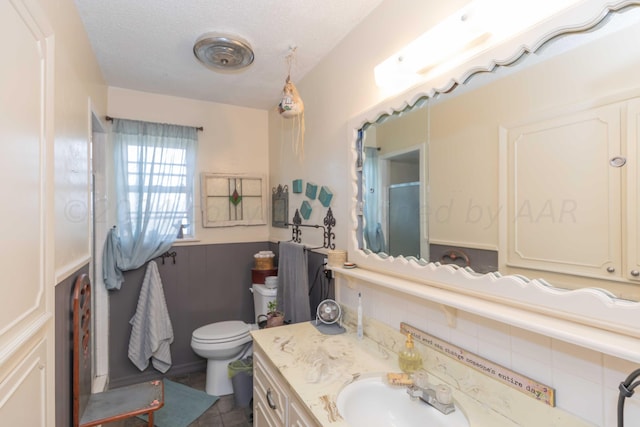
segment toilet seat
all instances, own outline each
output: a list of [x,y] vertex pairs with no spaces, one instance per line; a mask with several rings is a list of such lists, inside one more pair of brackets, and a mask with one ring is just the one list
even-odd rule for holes
[[209,324],[201,327],[195,330],[192,335],[192,341],[205,344],[211,344],[224,343],[243,340],[250,336],[251,325],[248,324],[242,321],[235,320],[233,321],[225,321]]

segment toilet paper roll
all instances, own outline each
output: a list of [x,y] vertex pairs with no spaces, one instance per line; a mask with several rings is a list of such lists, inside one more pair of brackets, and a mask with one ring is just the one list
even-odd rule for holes
[[267,288],[272,289],[277,288],[278,284],[278,276],[270,276],[265,278],[265,282],[264,283]]

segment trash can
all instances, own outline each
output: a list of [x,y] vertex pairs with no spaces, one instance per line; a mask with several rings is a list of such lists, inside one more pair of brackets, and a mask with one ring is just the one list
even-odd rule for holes
[[235,406],[241,408],[248,407],[251,403],[253,392],[253,361],[252,356],[248,356],[248,357],[231,362],[228,365],[228,374],[232,384],[234,395]]

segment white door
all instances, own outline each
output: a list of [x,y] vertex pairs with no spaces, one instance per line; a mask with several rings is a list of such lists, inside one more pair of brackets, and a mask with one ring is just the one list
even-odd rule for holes
[[0,245],[0,270],[2,274],[0,289],[0,426],[42,426],[54,424],[54,354],[53,301],[54,286],[53,261],[53,208],[52,133],[53,35],[32,2],[14,0],[0,2],[0,135],[0,193],[2,197]]

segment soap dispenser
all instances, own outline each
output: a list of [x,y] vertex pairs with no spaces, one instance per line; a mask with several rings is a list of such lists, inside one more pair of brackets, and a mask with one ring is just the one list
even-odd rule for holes
[[407,338],[404,349],[400,351],[399,356],[399,366],[402,371],[406,373],[412,373],[422,368],[422,359],[420,355],[414,347],[413,336],[409,333],[407,333]]

